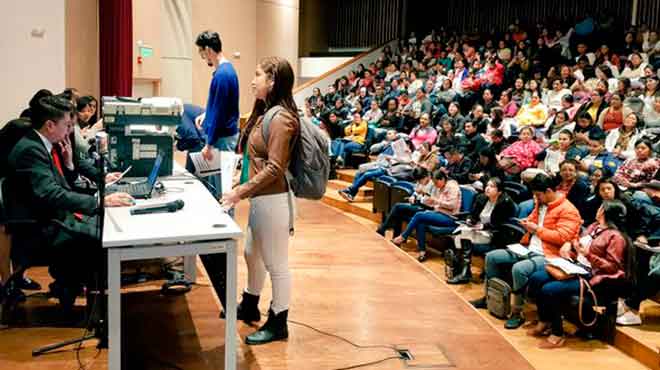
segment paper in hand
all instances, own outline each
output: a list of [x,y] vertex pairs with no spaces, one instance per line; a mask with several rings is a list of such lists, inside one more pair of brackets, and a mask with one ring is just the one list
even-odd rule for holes
[[511,244],[506,247],[512,252],[520,256],[525,256],[530,253],[530,249],[526,247],[519,243],[515,243],[517,244]]

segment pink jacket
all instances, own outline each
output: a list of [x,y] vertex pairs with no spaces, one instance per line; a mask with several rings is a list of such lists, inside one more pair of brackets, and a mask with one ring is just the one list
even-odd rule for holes
[[432,145],[435,143],[437,137],[437,133],[435,129],[429,126],[424,129],[422,129],[418,126],[411,131],[410,138],[415,148],[417,148],[425,141]]
[[541,146],[535,140],[531,140],[526,143],[522,141],[517,141],[502,151],[501,155],[505,157],[513,157],[513,160],[518,166],[522,170],[533,166],[535,162],[535,156],[543,150]]

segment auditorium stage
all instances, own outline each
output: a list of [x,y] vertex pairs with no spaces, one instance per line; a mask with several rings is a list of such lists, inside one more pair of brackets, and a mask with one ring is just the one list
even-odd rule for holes
[[[407,364],[398,359],[391,359],[366,369],[403,369],[407,367],[433,369],[532,369],[531,365],[485,320],[466,302],[406,253],[392,246],[373,231],[339,212],[318,202],[299,201],[299,216],[295,238],[290,250],[290,261],[293,277],[293,299],[289,319],[341,336],[359,345],[384,347],[359,349],[341,340],[300,325],[290,324],[290,341],[252,347],[242,344],[242,339],[255,329],[242,324],[238,324],[241,343],[238,356],[238,369],[336,369],[392,357],[394,352],[389,346],[409,349],[416,360]],[[156,369],[179,368],[189,370],[222,369],[224,352],[224,322],[218,319],[219,305],[204,275],[199,283],[186,297],[163,297],[157,291],[159,283],[151,283],[129,289],[123,298],[124,329],[127,369]],[[33,347],[80,335],[82,330],[40,327],[14,328],[0,332],[0,369],[77,369],[75,353],[69,349],[35,359],[29,356]],[[52,303],[30,297],[24,324],[50,323],[57,314]],[[107,367],[107,354],[103,350],[89,369],[102,369]],[[81,352],[83,362],[91,361],[96,352],[90,341]],[[44,285],[49,281],[44,268],[30,270],[30,274]],[[244,286],[246,270],[242,255],[239,259],[239,292]],[[240,223],[246,224],[247,206],[245,201],[237,212]],[[262,312],[266,312],[270,298],[264,294],[260,305]]]

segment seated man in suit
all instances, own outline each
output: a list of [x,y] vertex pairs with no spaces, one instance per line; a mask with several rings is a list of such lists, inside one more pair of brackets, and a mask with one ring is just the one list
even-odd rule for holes
[[[12,258],[19,266],[27,266],[36,256],[45,255],[49,266],[49,271],[55,280],[51,287],[52,292],[59,297],[64,308],[70,308],[83,284],[92,284],[94,272],[103,272],[104,265],[97,215],[101,210],[96,196],[75,192],[71,186],[78,177],[73,158],[73,151],[69,137],[72,126],[72,104],[58,96],[43,97],[33,111],[32,128],[14,147],[8,158],[9,172],[7,178],[7,193],[13,196],[7,200],[7,208],[10,218],[36,220],[36,224],[12,230]],[[115,193],[105,196],[104,202],[105,206],[128,206],[134,204],[131,196],[124,193]]]

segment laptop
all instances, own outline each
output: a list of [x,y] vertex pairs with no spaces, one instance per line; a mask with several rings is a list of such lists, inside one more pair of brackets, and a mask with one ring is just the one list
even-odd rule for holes
[[163,160],[162,154],[159,154],[156,159],[153,167],[148,178],[144,179],[141,181],[127,183],[123,184],[119,183],[110,187],[111,192],[124,192],[129,194],[136,199],[147,199],[151,197],[151,194],[157,180],[159,171]]

